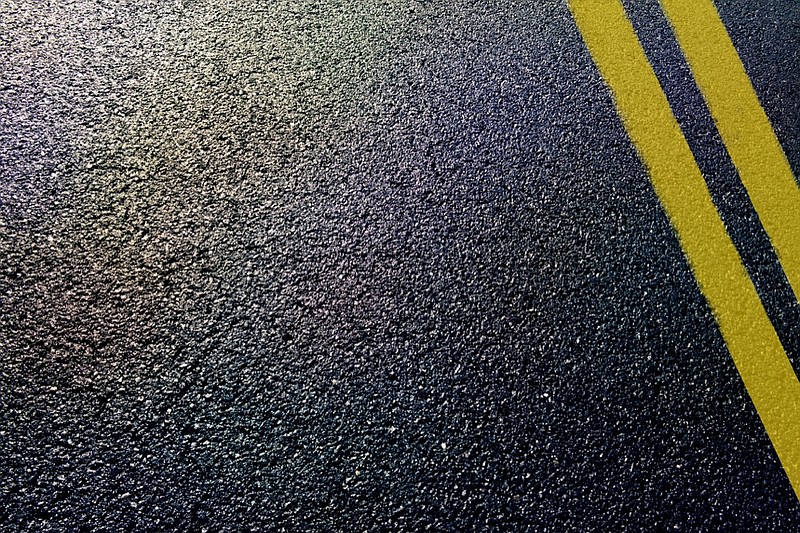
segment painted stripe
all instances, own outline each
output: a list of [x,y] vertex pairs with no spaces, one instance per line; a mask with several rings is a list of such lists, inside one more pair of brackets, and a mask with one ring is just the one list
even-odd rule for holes
[[775,250],[796,298],[800,302],[800,190],[788,162],[726,30],[711,0],[660,0],[725,145]]
[[702,293],[711,307],[729,351],[795,492],[800,499],[800,384],[772,325],[714,206],[704,179],[619,0],[569,0],[570,8],[591,54],[614,97],[618,111],[644,165],[648,169],[653,187],[675,230]]

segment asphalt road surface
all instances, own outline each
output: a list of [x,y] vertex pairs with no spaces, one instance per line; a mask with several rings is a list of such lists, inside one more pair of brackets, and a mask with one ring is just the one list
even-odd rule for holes
[[[430,531],[709,530],[800,531],[800,505],[612,98],[565,1],[313,0],[252,1],[4,0],[0,2],[0,531]],[[800,369],[800,308],[659,3],[630,0],[624,4],[795,373]],[[719,0],[716,5],[791,167],[800,176],[800,4],[791,0]]]

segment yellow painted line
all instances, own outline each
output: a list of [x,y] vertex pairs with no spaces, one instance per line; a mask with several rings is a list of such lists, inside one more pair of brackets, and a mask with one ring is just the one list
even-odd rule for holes
[[570,8],[591,54],[614,97],[618,111],[643,163],[646,167],[657,195],[675,230],[701,291],[711,307],[729,351],[795,492],[800,499],[800,384],[772,325],[714,206],[704,179],[619,0],[569,0]]
[[743,65],[711,0],[661,0],[662,5],[732,160],[749,195],[752,203],[769,237],[796,297],[800,302],[800,190],[784,153],[746,73]]

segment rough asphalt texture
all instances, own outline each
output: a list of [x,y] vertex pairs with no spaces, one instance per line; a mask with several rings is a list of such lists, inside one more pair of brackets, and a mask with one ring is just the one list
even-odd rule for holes
[[[800,530],[800,505],[790,488],[660,206],[564,2],[365,0],[201,1],[2,1],[0,14],[0,531],[286,530],[293,531],[432,530]],[[796,369],[800,369],[800,313],[655,1],[625,3]],[[718,6],[796,174],[800,169],[800,6],[797,2],[725,0]]]

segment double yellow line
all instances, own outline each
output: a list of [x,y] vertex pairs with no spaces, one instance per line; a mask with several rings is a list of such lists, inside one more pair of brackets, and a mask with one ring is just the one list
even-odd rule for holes
[[[674,228],[700,288],[714,314],[729,351],[794,490],[800,499],[800,382],[713,203],[705,181],[620,0],[568,0],[571,11],[597,67],[611,90],[623,123],[649,173],[653,187]],[[800,301],[800,189],[728,35],[711,0],[660,0],[726,147],[796,296]]]

